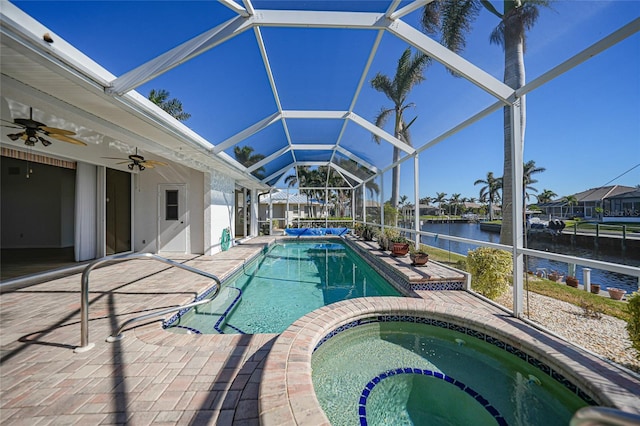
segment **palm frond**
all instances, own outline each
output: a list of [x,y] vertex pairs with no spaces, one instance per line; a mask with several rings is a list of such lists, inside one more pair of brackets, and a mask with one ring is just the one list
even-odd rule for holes
[[[386,109],[383,107],[375,118],[374,123],[377,127],[381,128],[384,126],[392,112],[394,112],[394,109]],[[373,134],[373,138],[375,142],[379,144],[381,140],[379,136],[375,134]]]
[[[421,52],[417,52],[414,56],[410,58],[409,62],[405,64],[401,74],[396,75],[397,80],[395,83],[398,96],[402,101],[403,104],[406,96],[414,86],[425,80],[424,73],[424,68],[430,63],[431,59],[430,57]],[[410,53],[410,48],[405,51]]]
[[392,98],[393,90],[393,83],[388,76],[387,76],[378,72],[371,81],[371,86],[376,90],[385,94],[388,98]]
[[494,44],[504,48],[504,29],[505,25],[504,21],[501,21],[492,31],[489,38],[491,44]]
[[422,13],[421,18],[421,24],[426,33],[430,35],[435,35],[439,32],[440,28],[442,0],[435,0],[425,6]]
[[480,5],[477,0],[461,0],[446,2],[443,9],[441,26],[443,37],[442,43],[451,50],[457,53],[461,52],[466,46],[466,42],[465,38],[466,34],[470,32],[472,27],[471,23],[476,19],[480,9]]

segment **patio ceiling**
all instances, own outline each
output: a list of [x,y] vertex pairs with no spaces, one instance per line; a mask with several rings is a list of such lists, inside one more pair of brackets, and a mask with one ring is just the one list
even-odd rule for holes
[[[452,134],[511,103],[517,94],[499,79],[425,35],[417,28],[415,16],[429,0],[343,1],[285,2],[220,0],[207,28],[183,29],[150,47],[151,59],[125,53],[117,75],[111,73],[47,27],[26,16],[11,4],[2,4],[2,95],[17,102],[9,107],[12,116],[25,113],[26,104],[40,110],[41,121],[75,129],[79,136],[96,142],[91,146],[102,157],[112,149],[130,152],[134,145],[154,154],[202,170],[213,168],[223,170],[247,187],[281,186],[285,177],[297,172],[298,167],[326,167],[342,178],[346,187],[354,187],[393,167],[391,152],[398,147],[402,161],[436,144]],[[399,44],[423,52],[450,71],[450,83],[485,95],[469,117],[412,146],[372,123],[374,114],[363,93],[372,91],[369,81],[381,66],[379,53],[384,46]],[[232,120],[222,114],[220,105],[205,120],[216,124],[214,129],[195,123],[193,129],[169,116],[140,94],[151,87],[171,88],[170,80],[190,80],[207,96],[213,96],[216,85],[236,85],[240,100],[228,100],[230,111],[243,102],[252,106],[237,112]],[[518,93],[523,94],[549,80],[590,56],[639,30],[637,20],[601,46],[589,48],[535,80]],[[258,158],[250,164],[240,164],[233,153],[247,146]],[[81,159],[70,147],[61,147],[60,155]],[[41,40],[43,32],[50,32],[55,41],[52,45]],[[328,34],[337,47],[325,46],[322,35]],[[386,64],[385,74],[392,75],[396,64]],[[320,65],[325,67],[323,75],[312,72]],[[372,144],[372,134],[381,140],[379,147]]]

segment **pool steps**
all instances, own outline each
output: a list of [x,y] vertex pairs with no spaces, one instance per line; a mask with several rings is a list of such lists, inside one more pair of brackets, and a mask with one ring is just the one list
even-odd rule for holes
[[231,302],[224,311],[224,312],[217,321],[213,328],[220,334],[226,334],[220,327],[230,327],[235,331],[241,334],[246,334],[245,332],[234,326],[230,324],[226,323],[227,317],[230,315],[241,300],[243,291],[239,288],[229,286],[231,287],[224,287],[225,289],[234,290],[238,291],[236,295]]

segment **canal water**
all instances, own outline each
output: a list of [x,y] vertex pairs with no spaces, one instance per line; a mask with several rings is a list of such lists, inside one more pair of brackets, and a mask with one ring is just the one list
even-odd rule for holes
[[[536,240],[535,238],[528,238],[528,248],[597,260],[634,266],[640,266],[640,260],[620,257],[601,253],[597,253],[592,250]],[[426,223],[421,227],[423,231],[495,243],[499,243],[499,233],[488,232],[481,230],[479,224],[475,223]],[[626,290],[628,294],[638,290],[638,278],[631,276],[592,268],[591,275],[591,283],[600,284],[602,290],[612,287],[620,288]],[[466,255],[468,251],[479,247],[471,244],[450,241],[440,238],[422,236],[423,243],[456,253]],[[546,268],[546,272],[557,271],[567,276],[568,264],[540,258],[534,258],[527,256],[526,270],[535,271],[539,268]],[[576,265],[576,275],[582,285],[583,279],[582,266]]]

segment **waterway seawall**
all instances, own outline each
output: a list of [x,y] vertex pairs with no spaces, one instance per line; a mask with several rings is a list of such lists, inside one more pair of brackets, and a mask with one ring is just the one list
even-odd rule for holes
[[[623,239],[621,235],[599,235],[584,233],[574,233],[569,231],[565,231],[557,235],[545,232],[529,232],[528,237],[529,241],[537,241],[576,247],[586,249],[594,249],[609,254],[640,259],[640,238],[636,237],[626,238]],[[501,224],[495,223],[480,223],[480,229],[487,232],[500,233],[501,228]]]
[[541,241],[587,249],[592,249],[609,254],[640,259],[640,238],[625,238],[614,236],[600,236],[585,234],[564,233],[557,235],[553,235],[545,233],[530,233],[528,237],[530,241]]
[[500,233],[501,231],[501,224],[499,223],[492,223],[480,222],[480,230],[488,232]]

